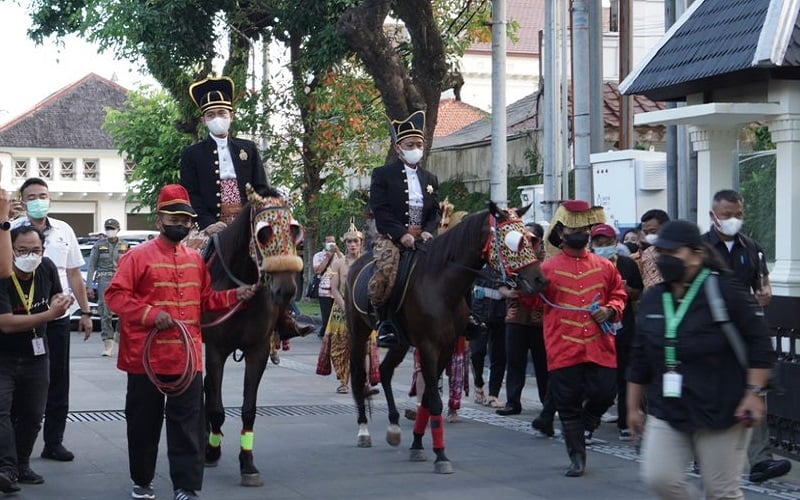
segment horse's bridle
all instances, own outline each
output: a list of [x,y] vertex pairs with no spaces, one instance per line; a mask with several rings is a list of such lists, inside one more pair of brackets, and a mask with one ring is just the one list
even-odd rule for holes
[[[523,221],[512,212],[510,212],[508,218],[502,221],[498,221],[497,217],[490,213],[490,233],[481,255],[491,268],[499,272],[501,277],[500,284],[515,288],[519,286],[519,270],[533,264],[538,261]],[[519,243],[517,249],[511,248],[510,243],[515,241]]]

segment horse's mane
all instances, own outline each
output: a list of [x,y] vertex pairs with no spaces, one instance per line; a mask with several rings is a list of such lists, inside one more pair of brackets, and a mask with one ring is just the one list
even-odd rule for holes
[[475,245],[477,240],[482,240],[478,243],[482,246],[485,242],[479,237],[488,215],[488,209],[467,216],[455,226],[451,226],[448,230],[428,243],[425,248],[427,256],[426,260],[431,269],[445,270],[447,264],[465,253],[465,249]]

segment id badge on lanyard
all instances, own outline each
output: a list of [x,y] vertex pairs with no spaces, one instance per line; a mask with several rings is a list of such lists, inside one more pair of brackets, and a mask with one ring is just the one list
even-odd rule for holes
[[[28,315],[30,316],[34,298],[35,282],[35,272],[34,270],[30,288],[28,294],[25,294],[22,289],[21,285],[14,273],[12,273],[12,279],[19,297]],[[33,330],[32,347],[34,356],[40,356],[46,354],[44,339],[38,336],[35,327]]]
[[682,393],[682,375],[674,370],[671,370],[664,373],[662,382],[663,396],[666,398],[680,398]]

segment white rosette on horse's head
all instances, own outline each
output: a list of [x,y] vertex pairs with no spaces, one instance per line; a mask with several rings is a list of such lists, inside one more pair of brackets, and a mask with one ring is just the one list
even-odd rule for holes
[[248,201],[253,207],[253,218],[252,222],[253,236],[253,246],[257,247],[257,255],[254,248],[251,248],[264,272],[300,272],[303,268],[302,259],[297,255],[296,246],[302,238],[302,230],[283,199],[278,197],[263,197],[254,191],[251,185],[247,183],[246,188]]

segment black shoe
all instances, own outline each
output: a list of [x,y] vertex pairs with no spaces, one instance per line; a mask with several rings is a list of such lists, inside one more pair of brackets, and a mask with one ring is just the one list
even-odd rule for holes
[[377,343],[379,347],[384,347],[384,348],[396,346],[398,343],[398,338],[393,326],[389,321],[383,321],[378,325],[377,338]]
[[750,482],[758,483],[787,474],[791,469],[791,461],[782,459],[780,460],[766,460],[756,463],[751,469],[749,477]]
[[41,458],[48,459],[65,462],[74,460],[74,454],[65,448],[60,442],[59,444],[52,446],[45,446],[41,454]]
[[505,416],[512,415],[517,415],[521,413],[521,407],[507,404],[504,408],[498,409],[496,410],[496,414]]
[[43,476],[39,475],[29,467],[24,467],[19,469],[17,481],[23,484],[31,484],[33,485],[42,484],[45,482]]
[[473,340],[482,336],[483,335],[488,334],[488,328],[486,324],[478,319],[474,314],[470,314],[468,318],[468,323],[465,332],[465,337],[469,340]]
[[0,492],[5,493],[13,493],[18,492],[22,489],[18,485],[16,480],[13,476],[8,473],[4,472],[0,472]]
[[549,420],[543,419],[541,416],[534,419],[531,423],[532,428],[549,437],[553,437],[555,435],[554,428],[553,420]]
[[565,473],[565,477],[579,477],[583,475],[585,471],[586,458],[586,454],[577,452],[570,455],[570,460],[571,462],[569,467]]

